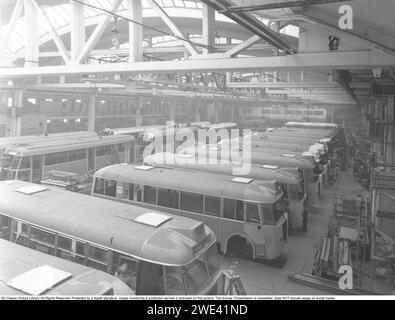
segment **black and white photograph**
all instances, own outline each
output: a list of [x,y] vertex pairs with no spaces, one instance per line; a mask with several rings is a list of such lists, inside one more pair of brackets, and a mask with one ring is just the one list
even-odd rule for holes
[[201,316],[252,316],[252,302],[260,312],[267,300],[395,300],[395,0],[0,0],[0,300],[122,300],[150,319]]

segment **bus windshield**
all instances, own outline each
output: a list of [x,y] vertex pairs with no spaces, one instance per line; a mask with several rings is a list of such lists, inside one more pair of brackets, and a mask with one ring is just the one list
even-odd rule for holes
[[11,164],[13,160],[14,156],[10,155],[4,155],[1,159],[1,165],[0,163],[1,168],[8,168]]
[[220,269],[220,264],[216,244],[213,244],[209,249],[189,264],[179,268],[180,267],[169,266],[165,267],[165,279],[159,281],[159,294],[177,295],[192,294],[198,294],[207,284]]

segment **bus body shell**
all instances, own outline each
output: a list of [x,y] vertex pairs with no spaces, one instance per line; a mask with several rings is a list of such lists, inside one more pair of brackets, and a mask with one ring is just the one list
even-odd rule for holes
[[[97,198],[52,187],[34,184],[16,180],[0,181],[0,229],[2,238],[21,244],[48,254],[55,255],[113,274],[125,264],[135,272],[128,275],[135,279],[128,279],[129,286],[138,294],[148,295],[155,294],[219,294],[221,289],[222,274],[215,244],[216,238],[212,230],[201,222],[159,211]],[[197,283],[190,271],[196,268],[202,272],[195,275],[201,278]],[[195,264],[208,264],[202,270]],[[169,286],[174,284],[174,288],[165,287],[165,282]],[[184,278],[181,274],[192,278]]]
[[23,295],[27,295],[26,292],[16,289],[6,284],[11,280],[35,268],[42,266],[48,266],[64,272],[70,273],[70,277],[54,286],[50,286],[42,295],[81,295],[85,296],[100,295],[134,295],[133,290],[120,280],[104,272],[97,270],[75,263],[24,247],[6,240],[0,239],[0,296]]
[[[231,177],[218,174],[179,170],[168,168],[158,168],[152,167],[143,169],[139,166],[122,164],[105,167],[95,173],[92,189],[92,195],[109,198],[127,203],[131,203],[148,208],[159,208],[163,211],[185,216],[205,223],[214,231],[221,246],[222,251],[226,253],[230,242],[236,236],[240,237],[249,242],[252,248],[252,258],[274,259],[280,256],[282,249],[287,241],[288,217],[287,213],[283,211],[275,217],[270,225],[261,222],[261,213],[258,221],[248,221],[244,222],[246,209],[241,210],[241,218],[237,219],[237,213],[232,212],[232,218],[224,218],[225,213],[224,206],[227,198],[234,202],[233,210],[237,211],[236,207],[239,203],[244,208],[245,203],[261,204],[266,207],[258,211],[269,210],[273,214],[272,208],[278,204],[282,197],[282,193],[273,182],[254,181],[247,183],[233,182]],[[217,215],[209,214],[203,214],[203,202],[208,197],[214,197],[218,202],[220,210]],[[110,181],[116,184],[117,194],[103,190],[102,186]],[[193,194],[199,196],[188,202],[183,200],[184,194]],[[168,193],[163,193],[163,201],[159,199],[158,188]],[[136,195],[136,186],[142,191],[140,195]],[[158,203],[168,201],[171,195],[171,202],[162,205]],[[129,191],[132,185],[135,191]],[[192,206],[197,206],[192,209],[186,209]]]

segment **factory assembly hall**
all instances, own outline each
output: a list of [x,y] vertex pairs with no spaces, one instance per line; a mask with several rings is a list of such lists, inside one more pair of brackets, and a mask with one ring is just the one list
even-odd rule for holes
[[[131,300],[143,296],[189,296],[193,299],[215,296],[275,297],[286,296],[334,297],[378,296],[395,297],[395,0],[0,0],[0,297],[21,296],[48,299],[52,296],[111,296]],[[232,311],[242,313],[242,305],[234,305]]]

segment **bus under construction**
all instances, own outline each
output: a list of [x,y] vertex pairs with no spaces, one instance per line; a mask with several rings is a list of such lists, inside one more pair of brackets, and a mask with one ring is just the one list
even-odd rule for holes
[[87,174],[112,163],[130,162],[134,157],[134,138],[129,136],[101,136],[96,135],[92,136],[75,137],[67,139],[55,139],[50,141],[40,142],[31,142],[13,147],[9,147],[5,150],[1,159],[0,166],[1,171],[0,180],[10,180],[15,179],[34,182],[38,183],[43,180],[49,171],[56,170],[64,171],[82,174]]
[[189,217],[207,224],[215,233],[222,252],[226,253],[231,252],[247,258],[272,260],[280,257],[288,236],[288,216],[286,203],[283,199],[280,187],[273,182],[256,180],[249,178],[235,177],[219,174],[141,165],[121,164],[103,168],[95,173],[92,189],[92,195],[132,204],[137,204],[150,210],[155,209]]
[[134,291],[119,279],[104,272],[59,258],[45,254],[29,248],[24,247],[6,240],[0,239],[0,296],[31,295],[70,295],[74,296],[79,295],[87,296],[106,295],[114,295],[118,296],[125,295],[134,295]]
[[45,253],[88,266],[114,275],[125,283],[139,295],[196,295],[221,294],[223,275],[220,265],[216,244],[216,237],[212,230],[201,222],[155,210],[150,210],[128,204],[118,203],[56,188],[14,180],[0,181],[0,225],[3,238]]
[[[256,165],[260,166],[267,165],[274,165],[283,168],[297,168],[301,174],[306,188],[309,205],[313,205],[317,202],[321,187],[318,180],[318,176],[313,174],[315,166],[309,161],[305,159],[298,159],[295,155],[289,154],[276,155],[257,152],[253,149],[245,150],[241,152],[230,152],[228,148],[217,144],[215,145],[202,145],[183,149],[178,154],[188,154],[197,157],[214,158],[223,160],[227,160],[234,161],[242,163],[245,162],[250,162],[251,165]],[[224,156],[229,158],[223,159]],[[233,158],[235,155],[236,159]]]
[[[278,182],[282,189],[285,198],[289,203],[289,228],[296,229],[302,228],[306,231],[307,225],[307,195],[304,186],[302,177],[296,168],[280,168],[276,166],[268,165],[258,166],[252,165],[243,177],[251,178],[257,180],[274,180]],[[198,158],[188,155],[165,153],[158,153],[153,155],[149,156],[144,159],[144,163],[151,166],[173,168],[184,170],[191,170],[207,172],[236,176],[235,171],[239,166],[229,161],[218,164],[213,164],[206,161],[200,163]]]

